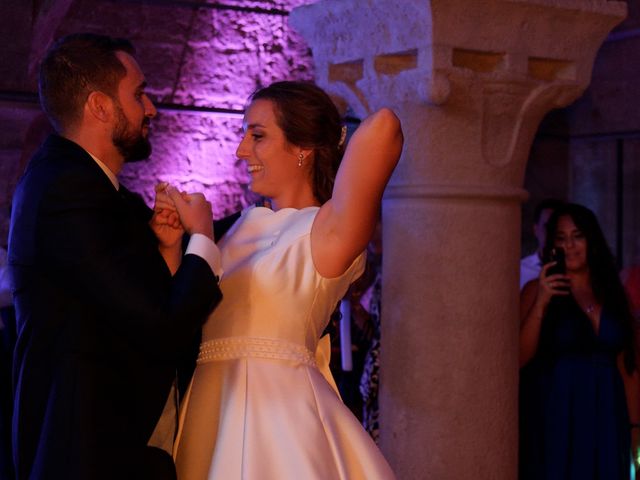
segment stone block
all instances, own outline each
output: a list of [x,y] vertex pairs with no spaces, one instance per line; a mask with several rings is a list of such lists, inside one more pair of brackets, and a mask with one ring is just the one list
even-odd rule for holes
[[179,79],[177,80],[174,101],[182,104],[242,109],[248,96],[258,87],[279,79],[311,79],[313,74],[307,48],[300,37],[289,29],[285,18],[281,16],[231,11],[201,10],[196,17],[193,34],[188,40]]
[[579,135],[600,134],[618,132],[640,131],[640,93],[637,87],[638,78],[640,78],[640,35],[634,37],[605,43],[600,50],[594,66],[592,83],[583,96],[567,109],[568,120],[570,127],[570,134]]
[[0,17],[3,23],[0,32],[0,41],[2,45],[0,56],[0,90],[6,90],[27,91],[29,86],[27,74],[28,70],[29,50],[32,31],[32,20],[33,8],[30,2],[25,2],[18,0],[4,0],[0,5]]

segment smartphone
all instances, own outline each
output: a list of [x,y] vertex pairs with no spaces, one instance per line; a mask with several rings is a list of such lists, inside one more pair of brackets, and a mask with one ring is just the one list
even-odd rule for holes
[[554,261],[557,263],[551,267],[547,271],[547,276],[554,274],[566,274],[566,270],[565,255],[564,249],[560,248],[553,248],[550,253],[548,261]]

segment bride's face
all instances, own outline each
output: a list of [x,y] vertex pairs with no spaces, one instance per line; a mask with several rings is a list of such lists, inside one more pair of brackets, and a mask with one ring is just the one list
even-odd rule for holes
[[302,180],[301,169],[297,166],[299,149],[288,142],[282,129],[278,126],[273,102],[263,99],[258,99],[251,103],[245,113],[243,124],[244,136],[237,149],[236,154],[239,158],[245,161],[251,178],[250,189],[256,193],[272,199],[276,199],[292,188]]

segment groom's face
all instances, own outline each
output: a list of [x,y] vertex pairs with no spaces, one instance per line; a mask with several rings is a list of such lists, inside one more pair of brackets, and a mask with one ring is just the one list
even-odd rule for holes
[[125,52],[117,52],[116,55],[125,67],[127,72],[120,82],[117,96],[114,100],[114,125],[112,133],[112,142],[126,161],[135,161],[148,158],[151,152],[151,145],[148,138],[150,120],[158,113],[145,91],[146,82],[143,74],[135,59]]
[[130,162],[142,160],[147,158],[151,155],[152,148],[148,138],[149,125],[150,121],[149,117],[144,117],[141,124],[136,125],[127,118],[121,105],[117,100],[115,105],[116,111],[116,123],[112,135],[112,139],[113,143],[124,158],[126,162]]

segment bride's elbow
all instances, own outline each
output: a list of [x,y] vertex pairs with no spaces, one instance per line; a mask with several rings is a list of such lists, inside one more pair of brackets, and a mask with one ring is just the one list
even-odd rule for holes
[[383,128],[387,131],[402,135],[401,123],[398,117],[392,109],[384,107],[375,112],[371,117],[373,123],[379,128]]
[[387,138],[390,144],[401,149],[404,139],[400,120],[394,111],[389,108],[384,107],[376,111],[370,118],[370,122],[371,128],[375,133],[378,138]]

